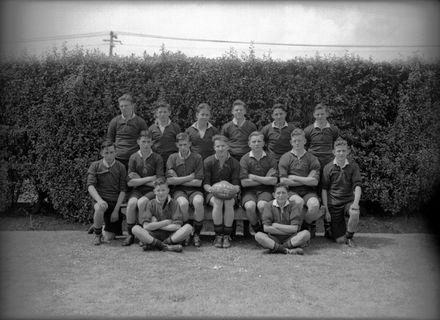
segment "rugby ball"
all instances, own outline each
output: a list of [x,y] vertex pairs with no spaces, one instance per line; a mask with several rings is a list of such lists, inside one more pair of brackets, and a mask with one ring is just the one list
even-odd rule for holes
[[237,193],[235,186],[230,183],[226,181],[221,181],[219,182],[214,184],[211,188],[211,192],[216,198],[224,200],[228,200],[234,198]]

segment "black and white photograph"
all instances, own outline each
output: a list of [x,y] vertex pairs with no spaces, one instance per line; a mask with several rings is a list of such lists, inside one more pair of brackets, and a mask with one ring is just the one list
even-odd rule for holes
[[195,1],[116,1],[1,0],[0,7],[0,319],[162,319],[248,319],[271,318],[312,319],[440,319],[439,201],[440,193],[440,1],[279,1]]

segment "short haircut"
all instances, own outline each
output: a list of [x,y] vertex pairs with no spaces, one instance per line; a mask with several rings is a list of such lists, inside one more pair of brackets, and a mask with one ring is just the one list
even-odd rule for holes
[[171,113],[171,107],[166,101],[160,100],[159,101],[155,101],[153,104],[153,108],[156,112],[159,108],[167,108]]
[[156,179],[153,183],[154,188],[158,187],[156,186],[164,185],[168,186],[167,180],[163,177],[160,177]]
[[262,132],[258,131],[255,131],[251,133],[248,138],[248,141],[250,141],[252,137],[257,136],[262,136],[264,141],[264,134]]
[[101,144],[100,151],[101,149],[101,151],[105,149],[105,148],[112,147],[112,146],[115,147],[115,145],[113,141],[108,140],[104,140]]
[[189,142],[191,142],[191,138],[189,134],[185,132],[181,132],[176,135],[176,142],[182,141],[185,140]]
[[206,110],[210,112],[211,110],[211,106],[209,104],[205,103],[200,103],[196,108],[196,113],[198,113],[203,110]]
[[132,103],[133,103],[133,98],[131,94],[125,93],[127,94],[123,94],[120,98],[119,96],[118,100],[119,104],[120,102],[125,101]]
[[289,191],[288,185],[284,183],[281,182],[277,183],[274,187],[274,192],[275,192],[277,188],[285,188],[286,191]]
[[272,113],[277,109],[281,109],[282,110],[286,113],[287,113],[287,108],[285,107],[286,106],[280,103],[276,103],[271,109]]
[[305,135],[304,131],[300,128],[298,128],[294,129],[291,133],[291,138],[295,136],[299,136],[300,135],[304,137],[305,137]]
[[216,143],[214,142],[217,141],[222,141],[226,143],[229,143],[229,139],[226,136],[222,135],[214,135],[212,138],[212,142]]
[[334,143],[334,148],[338,147],[339,146],[344,146],[348,147],[348,145],[347,141],[340,137],[338,137]]
[[141,130],[138,136],[138,140],[140,140],[142,138],[147,138],[151,140],[153,139],[152,136],[151,132],[148,130]]
[[235,106],[243,106],[243,107],[246,111],[246,108],[247,110],[246,105],[242,100],[238,99],[234,101],[232,105],[232,110],[233,110]]
[[322,103],[317,104],[314,108],[314,112],[318,111],[319,110],[325,110],[323,111],[328,112],[328,109],[326,105]]

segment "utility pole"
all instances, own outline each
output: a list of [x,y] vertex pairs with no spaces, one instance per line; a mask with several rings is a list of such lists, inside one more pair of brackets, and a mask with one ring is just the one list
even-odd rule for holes
[[109,56],[112,56],[113,54],[113,48],[115,47],[115,43],[117,42],[121,44],[122,44],[122,42],[118,40],[114,40],[117,39],[117,35],[112,31],[110,31],[110,38],[109,40],[105,39],[102,41],[107,42],[109,42]]

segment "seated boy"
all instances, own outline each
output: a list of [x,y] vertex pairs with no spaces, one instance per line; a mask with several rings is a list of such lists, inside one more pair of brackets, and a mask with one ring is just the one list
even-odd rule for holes
[[200,237],[200,233],[203,226],[204,213],[203,194],[201,189],[203,178],[203,161],[200,154],[190,151],[191,143],[188,133],[179,133],[176,137],[178,152],[170,155],[167,162],[167,183],[172,186],[173,197],[177,202],[183,217],[183,223],[186,224],[189,220],[189,215],[188,211],[190,202],[194,207],[194,234],[193,238],[194,246],[200,247],[201,243]]
[[291,132],[295,129],[294,125],[286,121],[287,111],[286,107],[282,104],[276,103],[272,108],[272,117],[274,121],[268,124],[261,129],[261,131],[264,136],[266,146],[268,154],[274,158],[278,162],[282,155],[287,152],[291,150],[290,137]]
[[248,144],[248,136],[253,132],[257,130],[257,128],[255,124],[245,118],[246,110],[246,106],[244,102],[240,100],[234,100],[232,107],[232,111],[233,119],[222,126],[221,134],[228,138],[229,142],[228,142],[230,150],[229,152],[232,157],[239,161],[244,154],[250,151]]
[[130,193],[127,205],[126,218],[128,233],[128,237],[124,240],[123,245],[126,246],[133,244],[134,238],[132,231],[133,226],[138,222],[138,217],[142,216],[145,212],[148,201],[154,198],[153,183],[158,177],[163,177],[163,162],[161,156],[151,150],[152,140],[150,133],[144,130],[140,134],[137,141],[140,150],[133,154],[132,154],[129,160],[128,181],[128,186],[133,188]]
[[234,205],[236,202],[236,197],[225,201],[214,196],[211,192],[212,185],[223,180],[227,181],[234,185],[237,191],[240,192],[239,179],[239,174],[240,166],[237,160],[230,156],[229,152],[228,139],[222,135],[217,135],[213,137],[215,154],[210,156],[204,160],[204,190],[208,193],[206,196],[206,202],[213,207],[212,214],[215,235],[214,246],[218,248],[228,248],[232,245],[230,236],[232,232],[232,227],[234,220]]
[[264,135],[260,132],[256,131],[249,134],[249,147],[252,149],[242,157],[240,161],[240,174],[241,184],[243,188],[242,193],[242,204],[246,211],[246,213],[252,228],[255,232],[262,231],[260,222],[260,218],[266,204],[273,199],[272,196],[273,187],[278,181],[277,161],[263,151],[264,143]]
[[165,166],[169,155],[178,151],[175,142],[176,135],[181,132],[180,126],[176,123],[172,122],[170,118],[171,112],[171,106],[167,103],[162,101],[158,101],[153,104],[155,112],[156,121],[148,129],[151,134],[153,141],[152,149],[162,157],[164,166]]
[[303,227],[311,232],[311,224],[321,218],[324,213],[320,208],[316,189],[319,181],[319,177],[320,165],[318,159],[313,155],[305,150],[304,147],[306,140],[302,129],[297,128],[291,132],[291,140],[292,150],[282,156],[279,162],[279,166],[280,182],[284,183],[289,186],[290,196],[289,201],[295,204],[296,210],[303,211],[304,204],[308,207],[304,218]]
[[[349,152],[347,142],[341,138],[338,138],[335,143],[333,152],[335,156],[334,160],[324,167],[322,181],[322,201],[326,210],[327,220],[329,217],[332,238],[339,243],[344,243],[354,247],[353,236],[357,229],[360,211],[359,204],[361,193],[361,177],[359,168],[356,163],[347,160],[347,156]],[[348,216],[348,225],[345,220],[346,216]]]
[[134,226],[132,230],[137,239],[142,242],[144,251],[156,249],[164,251],[182,252],[182,247],[181,243],[190,236],[193,231],[192,227],[188,224],[182,225],[182,216],[177,203],[169,194],[169,188],[165,178],[161,177],[154,182],[154,190],[155,198],[148,202],[145,216],[140,222],[143,227],[138,225]]
[[94,210],[93,227],[95,235],[94,242],[95,245],[100,245],[102,241],[102,227],[105,223],[105,237],[107,241],[113,239],[120,228],[121,221],[120,210],[121,205],[125,197],[126,187],[126,170],[123,164],[115,159],[116,153],[114,143],[106,140],[101,146],[101,153],[102,159],[91,164],[88,170],[87,185],[89,193],[93,199],[94,205]]
[[310,239],[310,234],[308,230],[299,231],[301,227],[303,213],[296,210],[294,205],[288,201],[288,186],[282,183],[278,183],[274,189],[274,200],[266,204],[262,218],[263,222],[264,232],[256,232],[255,237],[256,241],[263,247],[269,249],[271,253],[296,254],[303,254],[303,249],[300,247],[305,245]]

